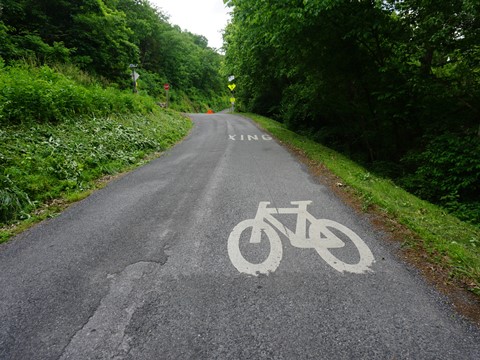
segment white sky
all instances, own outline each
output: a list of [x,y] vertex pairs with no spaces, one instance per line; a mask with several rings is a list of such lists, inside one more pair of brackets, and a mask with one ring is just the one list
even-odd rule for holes
[[222,48],[223,42],[221,33],[230,18],[228,14],[230,9],[224,6],[223,0],[149,0],[151,4],[160,8],[162,12],[170,16],[169,21],[171,24],[180,26],[183,30],[187,30],[193,33],[205,36],[208,40],[210,47],[218,49]]

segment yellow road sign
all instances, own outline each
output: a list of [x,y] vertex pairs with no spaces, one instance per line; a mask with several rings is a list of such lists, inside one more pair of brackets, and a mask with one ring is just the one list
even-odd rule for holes
[[236,84],[229,84],[228,86],[231,91],[232,91],[236,88]]
[[235,99],[236,98],[232,97],[231,96],[230,101],[232,104],[235,103]]

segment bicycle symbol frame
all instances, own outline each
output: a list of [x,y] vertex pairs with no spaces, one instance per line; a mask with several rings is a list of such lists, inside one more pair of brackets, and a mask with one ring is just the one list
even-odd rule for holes
[[[283,208],[267,207],[271,203],[264,201],[259,203],[255,218],[242,221],[234,227],[228,239],[228,254],[232,263],[239,272],[252,275],[265,274],[275,271],[279,265],[283,256],[283,247],[278,233],[285,235],[293,247],[307,249],[313,248],[331,267],[340,272],[347,272],[359,274],[372,271],[371,267],[375,260],[371,250],[357,234],[347,227],[335,221],[326,219],[318,219],[308,212],[307,208],[313,201],[291,201],[292,208]],[[266,236],[270,244],[270,252],[267,258],[262,262],[257,264],[249,262],[240,252],[240,243],[241,233],[252,227],[249,243],[258,245],[262,240],[262,231]],[[339,259],[328,250],[345,247],[345,242],[335,235],[329,228],[335,229],[348,237],[356,247],[360,256],[359,262],[355,264],[349,264]],[[297,215],[296,228],[294,232],[288,228],[272,215],[291,214]],[[307,222],[311,223],[307,230]]]

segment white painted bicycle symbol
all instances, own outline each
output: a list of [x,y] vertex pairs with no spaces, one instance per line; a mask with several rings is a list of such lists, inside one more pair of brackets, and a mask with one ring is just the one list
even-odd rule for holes
[[[237,224],[230,234],[228,241],[228,254],[233,265],[240,272],[253,275],[264,274],[275,271],[279,265],[283,255],[283,247],[278,233],[285,235],[290,241],[292,246],[305,249],[312,248],[332,267],[339,272],[364,273],[371,271],[370,267],[375,261],[372,252],[362,239],[354,232],[347,227],[335,221],[326,219],[318,219],[308,212],[307,207],[313,201],[294,201],[290,204],[296,206],[291,208],[280,208],[268,207],[271,202],[260,202],[254,219],[248,219]],[[262,240],[262,231],[266,236],[270,245],[270,251],[267,258],[261,263],[252,263],[243,256],[240,249],[240,241],[242,233],[251,228],[250,244],[259,244]],[[329,229],[334,229],[347,237],[357,249],[360,260],[354,264],[346,263],[335,256],[330,250],[344,247],[346,243]],[[294,233],[272,215],[276,214],[297,214],[296,229]],[[310,224],[307,237],[307,220]]]

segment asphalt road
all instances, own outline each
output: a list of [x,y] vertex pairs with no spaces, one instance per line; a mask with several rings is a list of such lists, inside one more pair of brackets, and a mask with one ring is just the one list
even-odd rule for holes
[[158,159],[115,181],[54,219],[42,223],[0,247],[0,359],[455,359],[480,359],[480,330],[455,314],[446,300],[426,284],[418,274],[395,257],[392,247],[362,214],[358,214],[340,201],[328,188],[317,182],[295,158],[247,119],[226,114],[192,115],[196,126],[188,138]]

